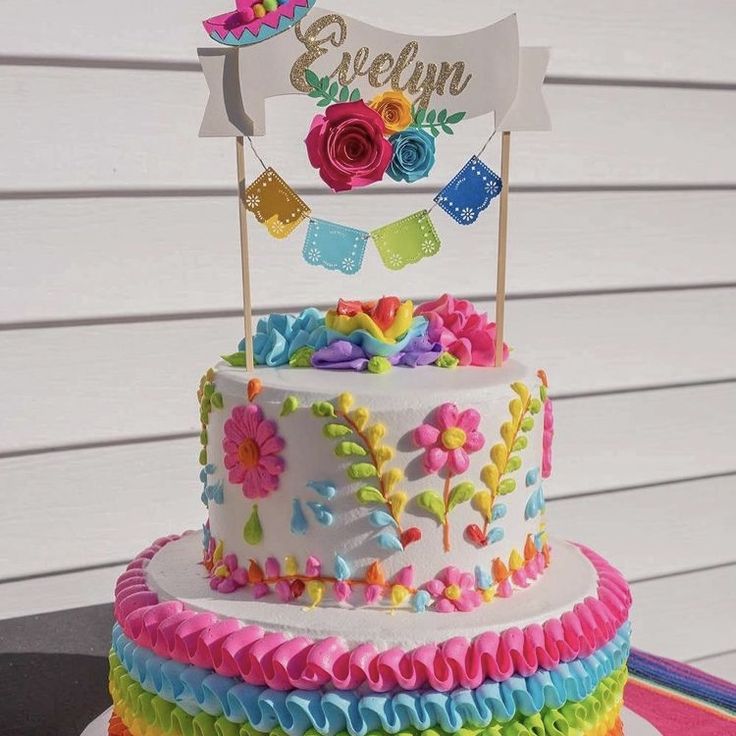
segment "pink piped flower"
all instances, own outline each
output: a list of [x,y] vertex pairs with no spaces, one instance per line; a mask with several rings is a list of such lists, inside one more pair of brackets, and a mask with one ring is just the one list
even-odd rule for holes
[[484,435],[479,432],[480,414],[474,409],[467,409],[461,412],[455,404],[445,403],[435,410],[432,422],[423,424],[414,431],[413,438],[417,447],[424,448],[423,464],[427,473],[438,474],[445,466],[454,476],[467,471],[470,462],[469,455],[482,449],[485,443]]
[[285,442],[277,433],[276,423],[265,419],[261,408],[253,403],[247,406],[238,406],[233,409],[231,416],[225,423],[225,435],[223,439],[224,463],[229,472],[228,478],[231,483],[242,486],[243,493],[248,499],[264,498],[279,488],[279,476],[284,472],[285,466],[284,459],[278,455],[285,448]]
[[434,579],[428,582],[425,587],[435,600],[435,610],[442,613],[461,612],[469,612],[481,605],[481,595],[475,588],[475,579],[472,574],[461,572],[457,567],[447,567]]
[[[431,342],[440,344],[448,352],[457,358],[461,366],[491,366],[495,364],[496,324],[488,321],[488,316],[477,312],[473,304],[466,300],[456,299],[447,293],[435,300],[419,305],[415,310],[415,316],[425,316],[429,322],[428,337]],[[504,362],[509,354],[508,346],[504,344]]]
[[552,449],[554,434],[554,419],[553,404],[551,399],[547,398],[544,409],[543,453],[542,464],[542,477],[546,479],[551,476],[552,470]]

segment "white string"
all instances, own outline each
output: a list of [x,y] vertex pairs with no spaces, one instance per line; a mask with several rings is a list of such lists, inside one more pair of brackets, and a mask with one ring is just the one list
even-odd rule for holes
[[252,139],[250,136],[247,136],[247,139],[254,154],[262,166],[265,172],[268,168],[261,157],[256,149]]

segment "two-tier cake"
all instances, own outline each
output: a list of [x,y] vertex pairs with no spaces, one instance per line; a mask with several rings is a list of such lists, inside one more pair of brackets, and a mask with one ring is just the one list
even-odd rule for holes
[[203,376],[199,391],[202,499],[209,514],[203,530],[157,541],[133,562],[117,583],[110,684],[115,710],[109,733],[151,736],[161,734],[330,736],[426,732],[526,736],[618,733],[629,641],[630,592],[622,576],[591,550],[548,536],[543,485],[551,470],[553,414],[545,372],[510,359],[498,370],[486,367],[493,361],[494,326],[468,302],[445,296],[421,306],[387,297],[373,303],[343,302],[325,314],[311,308],[298,315],[273,315],[261,321],[254,339],[255,372],[246,372],[244,346]]

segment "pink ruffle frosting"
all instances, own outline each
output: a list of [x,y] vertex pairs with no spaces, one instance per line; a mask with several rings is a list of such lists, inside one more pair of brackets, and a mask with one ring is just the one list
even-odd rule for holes
[[578,547],[598,572],[597,597],[589,597],[558,618],[523,628],[509,628],[500,634],[489,632],[470,640],[458,636],[437,644],[427,644],[406,652],[398,647],[380,652],[369,642],[350,649],[338,636],[316,641],[303,637],[292,638],[210,613],[192,611],[179,601],[161,602],[145,581],[145,567],[158,550],[179,537],[167,537],[158,540],[136,558],[118,580],[115,592],[115,616],[129,639],[165,658],[213,670],[222,676],[237,677],[250,684],[279,690],[333,688],[339,690],[365,689],[375,692],[429,688],[446,693],[457,688],[478,688],[485,680],[504,681],[515,675],[528,677],[540,669],[551,669],[562,663],[588,656],[613,639],[621,625],[628,619],[631,602],[630,590],[622,575],[588,547]]

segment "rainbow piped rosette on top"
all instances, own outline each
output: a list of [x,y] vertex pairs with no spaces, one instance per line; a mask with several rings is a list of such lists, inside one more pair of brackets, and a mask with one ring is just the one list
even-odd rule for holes
[[[255,365],[274,367],[312,368],[377,373],[385,373],[397,366],[414,368],[432,366],[444,368],[465,367],[488,367],[495,364],[496,327],[487,315],[478,311],[471,302],[446,294],[438,299],[415,306],[412,301],[390,296],[369,302],[340,300],[337,306],[323,314],[314,308],[303,310],[299,315],[273,314],[259,320],[253,343]],[[242,340],[236,353],[224,357],[232,366],[245,366],[245,344]],[[509,348],[504,344],[504,359],[508,358]]]
[[203,26],[211,39],[221,44],[231,46],[244,46],[262,42],[287,30],[304,18],[317,0],[236,0],[236,9],[203,21]]

